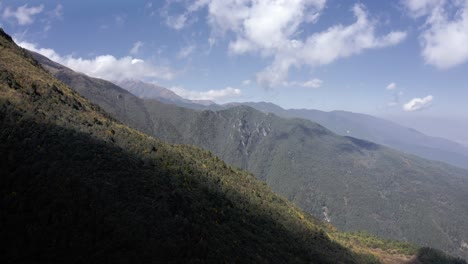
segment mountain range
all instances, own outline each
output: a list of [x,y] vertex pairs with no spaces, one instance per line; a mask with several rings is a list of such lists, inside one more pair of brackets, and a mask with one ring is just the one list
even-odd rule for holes
[[196,101],[191,101],[178,96],[169,89],[153,84],[151,84],[136,80],[117,81],[116,84],[141,98],[150,99],[156,99],[165,103],[169,103],[198,110],[219,110],[242,105],[246,105],[266,113],[273,113],[281,117],[290,118],[300,118],[310,120],[320,124],[337,134],[367,140],[428,159],[442,161],[457,166],[468,169],[468,147],[446,139],[428,136],[416,130],[405,127],[388,120],[368,115],[344,111],[334,111],[328,112],[311,109],[285,109],[272,103],[264,102],[255,102],[229,103],[222,105],[216,104],[210,101],[200,103]]
[[428,136],[414,129],[408,128],[387,120],[368,115],[343,111],[336,111],[326,112],[317,110],[305,109],[290,109],[286,110],[276,105],[269,103],[259,102],[261,103],[243,103],[264,112],[270,112],[282,117],[307,119],[321,124],[339,135],[355,137],[391,147],[392,148],[419,156],[428,159],[441,161],[464,168],[468,168],[468,148],[458,143],[442,138]]
[[[0,259],[2,263],[210,263],[225,262],[248,263],[467,263],[462,259],[454,258],[434,249],[416,247],[407,243],[384,240],[362,233],[341,233],[329,224],[321,222],[277,194],[251,174],[228,165],[210,152],[192,146],[168,144],[127,126],[116,120],[113,113],[108,113],[50,74],[27,51],[16,46],[11,37],[0,30],[0,195],[0,239],[2,243]],[[116,90],[108,104],[115,100],[135,112],[130,97],[118,97],[126,91]],[[92,79],[76,73],[73,78],[109,85],[106,81]],[[313,125],[320,131],[327,131],[317,125]]]
[[186,99],[178,95],[172,91],[168,89],[158,85],[144,82],[139,80],[121,80],[112,82],[125,89],[134,95],[140,98],[149,99],[155,99],[162,102],[176,104],[181,106],[186,107],[197,109],[203,109],[210,106],[216,107],[216,103],[212,101],[208,100],[192,100]]
[[32,54],[42,65],[57,78],[103,109],[116,119],[143,132],[171,143],[195,145],[211,151],[232,166],[248,170],[259,179],[264,181],[275,191],[313,215],[346,231],[364,230],[383,237],[408,241],[441,249],[453,254],[466,257],[468,253],[468,204],[468,171],[439,162],[426,160],[413,155],[403,153],[372,142],[348,136],[340,136],[320,125],[309,120],[284,118],[242,105],[216,111],[191,109],[150,99],[141,99],[112,83],[76,73],[37,54]]

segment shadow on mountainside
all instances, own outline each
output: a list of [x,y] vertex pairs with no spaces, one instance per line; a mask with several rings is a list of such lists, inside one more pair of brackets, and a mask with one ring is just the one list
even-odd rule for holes
[[[99,140],[87,134],[46,123],[38,123],[14,111],[6,111],[9,103],[2,103],[0,114],[2,128],[0,132],[1,215],[2,263],[46,262],[51,263],[130,262],[145,263],[157,261],[190,263],[211,262],[316,263],[360,263],[365,257],[357,255],[329,240],[322,231],[277,219],[282,217],[270,206],[261,207],[261,202],[253,203],[229,186],[222,186],[223,174],[232,177],[230,169],[207,153],[200,157],[216,173],[210,176],[206,172],[186,163],[186,159],[173,153],[158,157],[158,149],[148,146],[148,152],[155,152],[155,159],[123,150],[112,143]],[[257,189],[260,197],[266,194]]]

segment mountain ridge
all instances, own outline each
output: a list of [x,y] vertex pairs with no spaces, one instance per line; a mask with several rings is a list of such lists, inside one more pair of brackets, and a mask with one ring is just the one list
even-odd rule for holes
[[117,85],[125,89],[130,92],[134,95],[140,98],[145,99],[155,99],[159,101],[197,109],[211,106],[212,105],[216,105],[213,101],[209,100],[193,100],[184,98],[178,95],[174,92],[169,89],[163,87],[152,83],[148,83],[138,80],[128,80],[116,81],[112,81]]
[[336,133],[343,136],[347,135],[374,142],[394,148],[401,151],[433,160],[443,161],[462,168],[468,168],[468,148],[458,143],[442,138],[429,136],[414,129],[408,128],[388,120],[364,114],[340,110],[336,110],[328,112],[310,109],[284,109],[277,105],[265,102],[245,102],[244,104],[264,112],[270,112],[278,115],[282,117],[293,118],[301,118],[313,121],[321,124]]
[[[0,156],[1,186],[0,214],[2,249],[0,258],[3,263],[29,263],[34,262],[61,263],[155,263],[160,262],[183,263],[224,262],[259,263],[378,263],[381,256],[407,260],[418,260],[431,255],[403,243],[391,243],[357,234],[350,236],[338,232],[328,225],[321,223],[272,191],[252,175],[228,166],[210,153],[191,146],[167,144],[122,124],[72,89],[54,78],[26,52],[4,37],[0,37]],[[370,247],[369,242],[384,245],[378,253]],[[345,247],[346,239],[353,241],[354,249]],[[443,253],[431,250],[435,254],[446,257]],[[450,258],[446,263],[457,260]]]
[[[327,112],[313,109],[285,109],[272,103],[266,102],[250,102],[228,103],[220,105],[211,102],[205,103],[192,100],[188,100],[181,97],[177,99],[170,98],[166,98],[161,94],[154,96],[144,96],[145,92],[137,92],[133,95],[146,99],[155,99],[165,103],[168,103],[197,110],[211,110],[216,111],[242,104],[247,105],[264,112],[270,112],[286,118],[301,118],[313,121],[321,124],[338,134],[344,136],[351,136],[385,145],[407,153],[413,154],[428,159],[442,161],[463,168],[468,169],[468,147],[461,144],[444,138],[429,136],[419,131],[398,124],[392,121],[370,115],[340,110],[336,110]],[[132,91],[137,86],[144,87],[153,84],[146,84],[140,81],[134,81],[133,83],[117,82],[125,89]]]
[[[351,138],[338,137],[321,126],[308,121],[293,119],[282,119],[274,115],[266,115],[249,107],[243,107],[218,111],[196,111],[162,103],[152,100],[137,101],[144,104],[152,125],[152,134],[170,142],[192,144],[208,149],[232,165],[253,171],[257,177],[268,182],[273,189],[315,215],[331,221],[343,229],[371,229],[374,233],[406,239],[410,236],[412,241],[421,244],[438,243],[439,247],[459,253],[460,247],[466,236],[458,231],[464,232],[462,216],[467,209],[459,202],[467,199],[462,187],[466,185],[466,171],[435,162],[430,163],[410,155],[402,155],[384,147],[377,147],[364,141],[358,141]],[[443,223],[443,212],[454,215],[451,224]],[[431,215],[437,222],[432,223],[419,217],[424,215]],[[432,237],[432,233],[416,228],[427,228],[436,232],[437,236]],[[430,211],[432,201],[439,207]],[[359,207],[366,203],[371,203],[367,209]],[[399,194],[406,198],[404,203],[400,201]],[[444,178],[438,179],[437,175],[447,174]],[[383,177],[372,177],[373,172]],[[434,169],[439,173],[427,173]],[[380,165],[389,170],[378,169]],[[89,89],[100,89],[90,85]],[[357,190],[349,194],[349,190]],[[361,195],[358,190],[364,191]],[[414,206],[411,201],[417,202]]]

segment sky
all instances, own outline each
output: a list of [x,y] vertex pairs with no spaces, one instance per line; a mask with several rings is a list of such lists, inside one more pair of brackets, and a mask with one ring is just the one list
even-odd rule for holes
[[307,108],[327,111],[343,110],[380,116],[420,130],[431,135],[442,136],[468,144],[468,0],[402,0],[386,1],[364,0],[173,0],[146,1],[96,0],[0,0],[0,24],[21,46],[41,53],[66,66],[94,77],[110,80],[137,79],[161,85],[186,98],[212,100],[218,103],[237,101],[266,101],[275,103],[285,108]]

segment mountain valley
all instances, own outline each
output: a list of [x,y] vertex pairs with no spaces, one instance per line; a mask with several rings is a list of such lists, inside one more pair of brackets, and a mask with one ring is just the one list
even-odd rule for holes
[[[86,81],[76,81],[69,69],[55,65],[45,58],[35,55],[38,60],[59,79],[124,123],[153,136],[172,143],[194,145],[209,150],[232,166],[248,170],[265,182],[276,192],[284,196],[306,211],[346,231],[365,230],[379,236],[412,242],[421,245],[429,245],[466,258],[467,250],[463,245],[468,239],[468,228],[467,224],[468,208],[465,202],[468,198],[468,171],[439,162],[433,162],[399,152],[371,142],[350,137],[338,136],[320,125],[303,119],[285,119],[272,114],[266,114],[247,106],[237,106],[218,111],[194,110],[160,102],[156,100],[140,99],[109,82],[81,75]],[[108,92],[102,85],[112,90]]]

